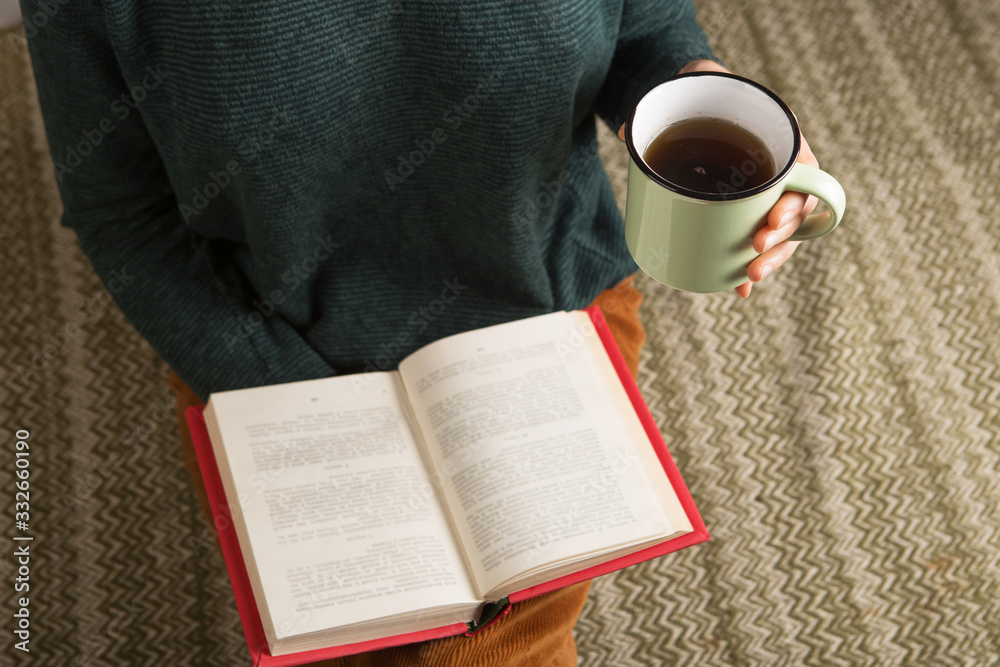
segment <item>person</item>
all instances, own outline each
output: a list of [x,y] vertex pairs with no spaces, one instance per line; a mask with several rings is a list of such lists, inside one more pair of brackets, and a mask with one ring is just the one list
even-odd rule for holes
[[[168,364],[180,411],[220,390],[393,368],[408,352],[445,335],[551,311],[601,304],[634,374],[644,336],[620,214],[597,151],[595,115],[616,130],[642,91],[679,71],[719,69],[689,0],[518,3],[380,0],[192,3],[77,0],[70,4],[22,0],[26,34],[64,212],[62,222],[76,232],[82,250],[104,282],[123,271],[133,278],[113,295],[124,314]],[[444,639],[331,662],[335,664],[424,665],[576,664],[572,628],[586,598],[587,584],[579,584],[520,604],[493,627],[473,637]],[[791,256],[796,244],[785,241],[809,207],[803,196],[785,193],[753,240],[761,256],[750,265],[741,296]],[[201,488],[184,421],[178,421],[196,491]],[[799,159],[816,162],[808,148]]]

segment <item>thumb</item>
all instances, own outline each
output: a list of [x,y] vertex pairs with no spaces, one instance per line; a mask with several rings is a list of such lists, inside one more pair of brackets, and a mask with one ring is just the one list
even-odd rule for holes
[[625,139],[625,124],[622,124],[618,131],[618,136],[623,142]]

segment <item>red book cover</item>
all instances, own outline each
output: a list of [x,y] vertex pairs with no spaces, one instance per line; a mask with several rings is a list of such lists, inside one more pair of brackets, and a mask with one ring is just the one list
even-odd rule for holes
[[[237,606],[253,665],[263,667],[290,667],[362,652],[467,633],[469,628],[464,622],[433,629],[333,647],[273,657],[268,650],[263,627],[233,524],[231,510],[227,502],[201,408],[191,407],[186,414],[213,515],[220,546],[230,578]],[[599,308],[593,305],[586,309],[643,427],[692,526],[693,531],[668,541],[608,562],[511,594],[508,599],[513,604],[553,590],[615,571],[708,540],[709,535],[691,496],[627,367]]]

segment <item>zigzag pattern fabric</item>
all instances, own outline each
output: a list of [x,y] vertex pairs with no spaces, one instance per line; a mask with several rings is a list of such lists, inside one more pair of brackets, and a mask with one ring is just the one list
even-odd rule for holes
[[[785,267],[754,288],[752,296],[682,294],[640,278],[647,342],[640,368],[640,386],[714,537],[709,543],[596,580],[576,633],[581,666],[729,665],[984,665],[1000,663],[1000,247],[996,227],[1000,166],[997,154],[1000,7],[986,0],[955,4],[944,0],[740,3],[700,1],[699,17],[717,54],[731,69],[766,84],[788,100],[821,162],[848,190],[848,211],[841,230],[803,245]],[[0,511],[0,535],[13,545],[13,441],[17,428],[31,431],[31,657],[36,665],[244,665],[248,659],[226,574],[195,502],[179,456],[165,366],[122,316],[59,220],[60,206],[23,40],[0,32],[0,434],[0,485],[8,508]],[[601,146],[620,196],[624,186],[624,150],[609,131]],[[19,565],[5,546],[0,579],[11,582]]]

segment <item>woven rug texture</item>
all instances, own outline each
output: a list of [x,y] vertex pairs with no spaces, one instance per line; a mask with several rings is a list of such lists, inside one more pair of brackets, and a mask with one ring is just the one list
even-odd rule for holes
[[[723,665],[1000,665],[1000,232],[997,225],[1000,188],[1000,6],[991,0],[700,1],[698,16],[719,56],[730,68],[775,90],[791,105],[823,167],[838,178],[848,193],[848,213],[836,233],[802,245],[785,267],[754,288],[752,296],[683,294],[640,277],[648,342],[641,361],[640,387],[714,538],[708,543],[598,579],[576,631],[581,666]],[[249,663],[229,583],[182,466],[165,364],[122,316],[59,218],[61,209],[23,37],[19,30],[0,33],[0,537],[8,545],[0,549],[0,665],[243,665]],[[13,649],[14,577],[14,442],[18,428],[31,431],[31,656]],[[600,147],[619,196],[624,193],[626,153],[611,131],[602,132]]]

